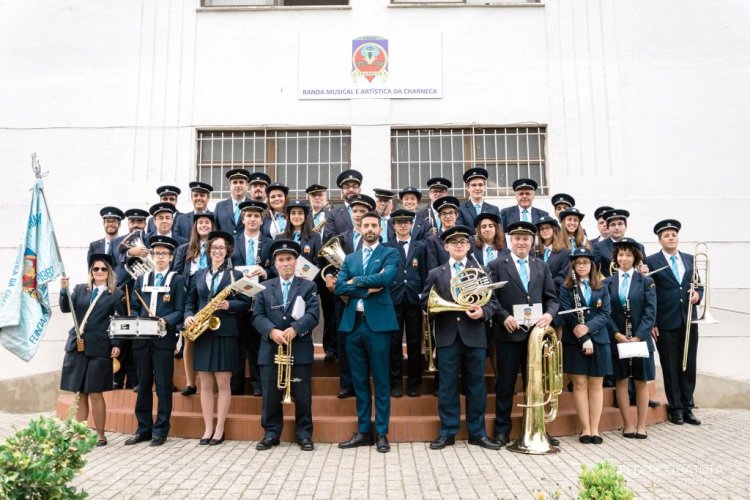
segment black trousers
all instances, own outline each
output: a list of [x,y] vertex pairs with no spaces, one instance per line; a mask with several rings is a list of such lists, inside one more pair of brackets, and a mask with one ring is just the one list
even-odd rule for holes
[[[283,391],[277,388],[277,365],[261,365],[261,381],[263,394],[261,423],[265,431],[264,438],[280,438],[283,427]],[[291,378],[301,380],[297,382],[291,382],[291,393],[294,401],[296,430],[297,439],[312,438],[313,425],[312,417],[311,377],[312,365],[301,365],[293,364]]]
[[519,369],[522,375],[524,387],[526,386],[527,353],[528,346],[527,340],[520,342],[496,342],[496,355],[497,369],[495,434],[509,435],[511,430],[511,414],[513,407],[513,397],[515,393],[515,386]]
[[258,353],[260,345],[260,335],[255,329],[252,324],[252,317],[251,313],[238,315],[238,323],[240,335],[238,340],[239,344],[240,370],[232,372],[230,384],[232,394],[236,394],[240,395],[245,394],[245,373],[246,359],[250,365],[249,387],[251,394],[256,388],[261,389],[260,374],[260,370],[258,366]]
[[687,362],[687,368],[683,373],[682,366],[686,330],[685,325],[676,330],[660,330],[656,346],[659,353],[664,381],[664,386],[669,405],[669,411],[679,411],[689,410],[694,407],[693,395],[696,383],[696,364],[698,340],[699,335],[697,325],[691,325]]
[[137,363],[133,355],[132,342],[131,340],[120,340],[120,353],[117,358],[121,365],[121,369],[113,375],[113,382],[123,387],[131,388],[139,385]]
[[316,278],[318,293],[322,309],[323,319],[324,324],[323,331],[323,338],[322,342],[325,353],[332,353],[336,355],[338,350],[337,341],[337,325],[335,307],[336,296],[326,287],[324,282],[320,278]]
[[417,305],[410,305],[407,300],[395,306],[396,315],[400,330],[392,332],[390,348],[390,376],[391,388],[402,386],[402,340],[405,333],[407,346],[407,367],[408,375],[407,388],[418,388],[422,381],[422,358],[421,354],[422,334],[422,309]]
[[[174,364],[173,349],[162,349],[154,347],[153,342],[150,342],[144,346],[133,349],[135,359],[140,377],[139,387],[135,409],[135,413],[138,424],[136,433],[163,437],[167,437],[170,427],[170,420],[172,408],[172,397]],[[156,421],[152,420],[153,406],[153,398],[152,387],[155,382],[158,401]]]
[[[336,339],[340,384],[340,389],[349,388],[353,389],[353,380],[346,349],[346,337],[352,332],[347,332],[337,331]],[[341,321],[345,304],[338,296],[335,301],[335,323],[337,328]]]

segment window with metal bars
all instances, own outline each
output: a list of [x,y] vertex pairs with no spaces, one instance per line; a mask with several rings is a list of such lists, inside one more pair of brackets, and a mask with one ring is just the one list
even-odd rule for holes
[[238,168],[267,173],[273,181],[282,183],[289,187],[289,196],[293,199],[305,199],[305,188],[314,183],[329,186],[329,199],[340,199],[340,191],[335,188],[335,180],[342,171],[350,168],[351,135],[349,130],[245,130],[229,131],[198,131],[197,180],[211,184],[214,188],[211,198],[220,199],[229,197],[228,184],[224,175],[229,169]]
[[392,184],[400,188],[411,186],[418,187],[425,196],[428,192],[426,181],[433,177],[443,177],[449,179],[453,185],[448,194],[461,198],[466,196],[463,179],[463,172],[474,167],[485,167],[489,173],[486,196],[513,196],[512,183],[519,178],[532,178],[539,183],[538,195],[548,195],[548,189],[545,155],[546,128],[542,126],[530,127],[478,127],[454,129],[393,129],[391,134]]

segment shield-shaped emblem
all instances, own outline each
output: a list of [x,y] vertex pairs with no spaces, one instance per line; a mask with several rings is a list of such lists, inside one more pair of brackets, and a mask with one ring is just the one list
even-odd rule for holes
[[363,76],[371,83],[376,76],[381,76],[384,82],[387,78],[388,74],[388,40],[382,37],[370,36],[356,38],[352,42],[352,72],[353,80],[356,82],[359,77]]

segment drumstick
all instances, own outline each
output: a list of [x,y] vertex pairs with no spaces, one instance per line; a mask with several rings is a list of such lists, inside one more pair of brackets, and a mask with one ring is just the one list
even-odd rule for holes
[[125,294],[126,304],[127,316],[129,316],[131,315],[131,311],[130,304],[128,287],[129,286],[125,285]]
[[140,294],[134,288],[134,292],[141,303],[142,305],[148,313],[150,317],[155,318],[155,316],[149,308],[148,306],[142,298]]

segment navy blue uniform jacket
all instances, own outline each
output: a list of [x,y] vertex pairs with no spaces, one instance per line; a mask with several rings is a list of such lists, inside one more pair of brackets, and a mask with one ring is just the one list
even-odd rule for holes
[[[83,332],[85,355],[95,357],[110,357],[112,348],[120,345],[120,341],[116,339],[110,339],[108,332],[111,316],[125,316],[124,293],[119,289],[115,289],[114,292],[104,291],[97,301],[89,316]],[[79,327],[91,303],[91,290],[87,290],[86,285],[79,284],[74,287],[72,294],[73,305]],[[65,352],[73,352],[76,348],[76,337],[74,326],[69,332],[65,348]],[[62,289],[59,298],[59,305],[62,313],[71,313],[67,293]]]
[[[694,260],[693,256],[679,251],[682,261],[685,267],[685,272],[679,284],[670,267],[651,276],[655,284],[657,305],[656,325],[659,329],[672,330],[686,327],[688,305],[689,301],[688,293],[694,266]],[[658,269],[669,264],[660,250],[659,252],[647,257],[645,261],[651,271]],[[692,316],[694,320],[698,318],[697,305],[693,305]],[[703,289],[698,287],[697,291],[702,300],[703,297]]]
[[[248,311],[250,307],[250,299],[244,295],[233,292],[227,298],[229,309],[216,311],[215,316],[222,322],[218,330],[209,330],[203,335],[228,336],[239,336],[236,313]],[[190,284],[185,307],[184,318],[194,315],[205,307],[212,298],[211,293],[206,282],[206,275],[211,269],[206,268],[195,273]],[[235,282],[243,277],[240,271],[226,269],[218,286],[217,293],[231,284],[230,273],[234,275]]]
[[[651,334],[656,318],[656,297],[654,281],[649,277],[642,276],[639,272],[634,272],[629,289],[628,298],[630,304],[631,314],[632,334],[647,342],[649,351],[654,351],[654,345]],[[616,273],[605,281],[610,294],[611,302],[611,316],[609,322],[609,328],[611,339],[614,343],[614,334],[618,332],[626,335],[624,309],[619,298],[619,273]]]
[[385,245],[396,250],[399,256],[398,269],[391,288],[392,299],[394,304],[400,304],[405,301],[409,304],[416,306],[420,306],[420,300],[419,296],[422,291],[423,285],[426,279],[428,271],[425,260],[425,249],[424,242],[416,240],[412,237],[409,244],[408,252],[404,261],[401,256],[401,252],[397,239],[390,240]]
[[[133,347],[138,348],[152,341],[155,347],[163,349],[174,349],[177,343],[178,327],[182,323],[187,291],[184,278],[176,273],[169,284],[170,290],[167,294],[159,293],[155,310],[150,311],[157,317],[165,319],[167,326],[167,333],[163,338],[152,340],[133,340]],[[144,275],[139,277],[136,281],[130,301],[131,305],[131,316],[138,317],[149,317],[148,313],[136,295],[136,291],[140,294],[144,302],[150,307],[151,293],[142,291]],[[149,276],[148,285],[154,286],[156,272],[151,272]],[[165,272],[164,281],[168,277]],[[170,298],[165,302],[165,296]]]
[[[605,285],[598,290],[591,290],[591,302],[587,304],[579,286],[578,291],[582,307],[590,306],[584,313],[585,324],[589,329],[588,334],[578,338],[573,334],[574,327],[578,325],[578,315],[574,312],[557,317],[563,325],[562,343],[580,345],[590,338],[595,344],[609,344],[611,340],[608,331],[608,327],[611,310],[609,291]],[[568,310],[575,307],[575,303],[572,289],[562,285],[559,297],[561,310]]]

